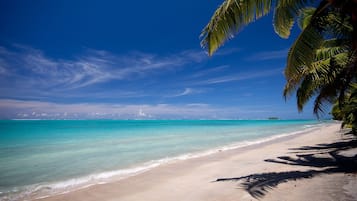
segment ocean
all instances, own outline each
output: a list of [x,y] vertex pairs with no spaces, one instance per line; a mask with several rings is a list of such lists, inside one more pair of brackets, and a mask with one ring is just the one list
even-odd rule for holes
[[262,142],[288,135],[296,134],[318,128],[325,123],[312,120],[0,120],[0,200],[19,200],[44,197],[86,187],[97,184],[110,182],[144,172],[162,164],[210,154],[220,151]]

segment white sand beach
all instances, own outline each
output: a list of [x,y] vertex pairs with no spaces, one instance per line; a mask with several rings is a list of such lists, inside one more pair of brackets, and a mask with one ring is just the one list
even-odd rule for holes
[[144,173],[115,182],[93,186],[64,194],[42,199],[48,201],[66,200],[107,201],[172,201],[191,201],[278,200],[357,200],[357,190],[356,158],[357,150],[355,140],[349,136],[340,134],[340,123],[333,123],[311,132],[285,137],[260,144],[227,151],[223,151],[207,156],[185,160],[159,166]]

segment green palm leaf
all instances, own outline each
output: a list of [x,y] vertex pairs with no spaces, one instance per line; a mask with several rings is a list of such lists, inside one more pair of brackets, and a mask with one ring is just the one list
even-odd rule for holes
[[[226,41],[232,38],[246,25],[267,14],[274,9],[274,13],[273,24],[275,32],[282,38],[288,38],[296,19],[302,31],[289,50],[285,72],[287,82],[284,89],[284,97],[286,98],[296,91],[298,110],[302,111],[303,107],[312,97],[316,96],[314,104],[314,113],[317,115],[324,110],[325,103],[331,103],[337,99],[341,105],[344,101],[345,94],[349,91],[351,83],[356,82],[357,78],[356,39],[355,19],[351,18],[351,9],[347,7],[353,0],[334,1],[328,0],[320,0],[318,8],[310,8],[307,6],[316,5],[315,1],[309,0],[225,0],[216,11],[209,22],[203,30],[201,34],[201,46],[207,49],[209,55],[211,55]],[[357,110],[355,114],[349,114],[348,119],[357,119]],[[352,111],[350,103],[348,110]]]
[[336,93],[337,93],[336,88],[333,84],[328,84],[330,85],[326,85],[319,90],[319,93],[314,102],[313,112],[315,113],[318,118],[320,113],[324,113],[325,109],[324,107],[326,102],[327,103],[331,104],[335,101]]
[[299,15],[301,10],[307,6],[305,5],[311,4],[312,0],[279,0],[281,1],[276,1],[276,4],[274,12],[273,24],[275,32],[281,37],[284,38],[288,38],[290,35],[291,28],[292,28],[296,19]]
[[303,69],[303,67],[310,67],[315,60],[315,53],[317,49],[320,49],[323,44],[324,40],[323,36],[310,24],[303,30],[290,49],[288,55],[287,63],[285,71],[285,75],[288,79],[300,73]]
[[297,23],[301,30],[305,29],[310,22],[316,10],[316,8],[312,7],[306,7],[308,8],[301,9],[300,12],[297,22]]
[[272,4],[272,0],[225,0],[221,5],[215,12],[212,17],[210,21],[203,30],[200,37],[202,38],[201,45],[202,47],[207,49],[210,56],[227,40],[231,38],[244,27],[244,26],[269,13],[271,9]]
[[315,55],[315,59],[318,60],[322,60],[334,57],[339,54],[349,52],[350,48],[349,47],[346,43],[350,42],[349,41],[338,39],[332,39],[324,41],[321,48],[316,50]]

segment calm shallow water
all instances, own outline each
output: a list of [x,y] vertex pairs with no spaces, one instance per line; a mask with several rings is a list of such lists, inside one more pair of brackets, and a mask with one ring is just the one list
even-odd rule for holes
[[152,120],[148,121],[128,120],[55,120],[48,121],[41,120],[2,120],[0,126],[0,200],[23,199],[30,195],[39,197],[71,190],[98,183],[107,182],[114,178],[123,177],[143,171],[165,162],[193,157],[198,154],[208,154],[207,150],[218,149],[233,144],[241,146],[255,140],[281,134],[287,134],[305,129],[309,129],[320,126],[321,122],[309,120],[166,120]]

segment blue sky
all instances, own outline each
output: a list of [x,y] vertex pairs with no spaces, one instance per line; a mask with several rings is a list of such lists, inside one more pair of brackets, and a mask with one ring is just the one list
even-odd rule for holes
[[0,118],[59,119],[107,118],[122,119],[262,119],[272,116],[288,119],[293,118],[313,118],[310,103],[303,113],[298,114],[294,97],[286,102],[281,95],[285,81],[283,74],[287,52],[299,29],[295,28],[292,36],[289,40],[281,39],[273,32],[271,16],[267,16],[243,29],[241,33],[222,47],[214,56],[210,57],[201,49],[199,35],[215,10],[222,1],[186,0],[168,2],[163,0],[145,1],[56,1],[40,0],[34,1],[0,0]]

